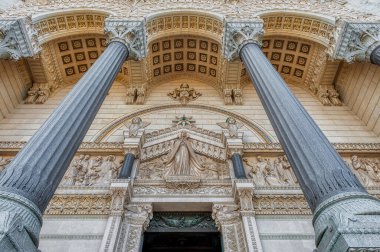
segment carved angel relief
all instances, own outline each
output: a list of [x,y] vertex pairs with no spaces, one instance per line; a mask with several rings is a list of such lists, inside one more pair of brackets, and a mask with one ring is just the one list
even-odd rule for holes
[[191,101],[196,100],[199,96],[203,95],[201,93],[197,91],[193,88],[190,88],[188,84],[184,83],[180,85],[180,88],[176,88],[172,91],[168,93],[168,96],[175,100],[179,100],[181,104],[186,104]]
[[237,122],[234,118],[230,117],[228,117],[225,122],[224,122],[217,123],[217,125],[224,129],[227,129],[230,137],[238,137],[238,130],[243,126],[242,124]]
[[149,123],[151,122],[143,122],[141,118],[139,117],[134,117],[131,122],[125,123],[123,124],[126,126],[128,134],[127,132],[127,135],[130,137],[137,137],[138,133],[139,130],[144,128],[151,124]]

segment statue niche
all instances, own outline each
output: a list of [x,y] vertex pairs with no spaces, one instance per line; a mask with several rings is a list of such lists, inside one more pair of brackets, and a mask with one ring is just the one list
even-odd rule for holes
[[183,176],[200,177],[201,172],[205,170],[205,166],[203,162],[197,157],[190,143],[186,132],[181,132],[178,140],[175,141],[173,148],[168,154],[164,160],[164,164],[165,164],[167,168],[167,172],[164,177],[168,178],[174,176]]

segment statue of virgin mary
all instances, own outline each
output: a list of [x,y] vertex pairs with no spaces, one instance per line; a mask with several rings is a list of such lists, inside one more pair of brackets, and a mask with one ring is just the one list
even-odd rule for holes
[[165,177],[176,176],[193,176],[200,177],[201,171],[204,171],[205,169],[203,162],[197,157],[193,150],[191,145],[188,140],[187,132],[181,132],[179,138],[175,142],[172,150],[168,154],[164,163],[166,165],[167,169]]

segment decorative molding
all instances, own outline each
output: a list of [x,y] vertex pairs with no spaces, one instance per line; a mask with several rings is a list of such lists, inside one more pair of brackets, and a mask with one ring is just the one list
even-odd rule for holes
[[45,214],[50,215],[102,215],[106,215],[110,214],[110,209],[111,199],[110,195],[55,195],[50,202],[46,210],[45,209]]
[[256,215],[312,215],[311,211],[303,195],[255,195],[253,198],[254,205],[255,207],[254,211]]
[[21,18],[19,19],[0,19],[0,57],[5,59],[10,58],[15,60],[19,60],[23,57],[34,57],[40,50],[37,40],[37,35],[31,24],[31,18]]
[[104,21],[107,15],[104,13],[84,12],[78,13],[72,12],[70,13],[60,14],[41,19],[34,22],[34,27],[37,31],[39,44],[42,44],[55,39],[68,36],[88,34],[97,34],[104,35]]
[[128,47],[129,51],[129,57],[137,60],[141,60],[146,56],[147,52],[147,45],[146,38],[145,25],[144,21],[129,21],[113,18],[107,18],[105,22],[105,31],[108,38],[109,42],[116,41],[120,42],[124,44]]
[[[245,45],[249,43],[255,43],[261,46],[261,40],[264,33],[263,24],[261,20],[257,19],[249,22],[226,22],[225,27],[223,47],[223,53],[225,58],[229,60],[233,60],[239,57],[240,49]],[[250,19],[254,19],[252,16]]]
[[278,14],[276,15],[270,14],[260,16],[264,22],[265,35],[268,36],[274,35],[278,36],[279,35],[296,37],[301,37],[310,39],[324,45],[324,46],[328,46],[332,31],[334,28],[333,22],[329,22],[310,16],[305,15],[305,16],[290,14]]

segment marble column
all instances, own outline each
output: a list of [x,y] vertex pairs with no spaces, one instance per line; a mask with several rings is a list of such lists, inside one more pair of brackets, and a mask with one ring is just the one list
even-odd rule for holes
[[246,176],[246,175],[243,164],[242,157],[239,153],[234,153],[231,158],[232,159],[233,169],[234,167],[235,178],[240,179],[248,178]]
[[135,159],[135,154],[131,153],[127,153],[125,156],[123,165],[119,174],[118,178],[121,179],[129,179],[131,175],[133,167],[133,166]]
[[[136,54],[136,43],[146,38],[138,39],[143,30],[133,22],[110,21],[106,22],[106,30],[109,35],[110,43],[100,57],[78,82],[41,127],[33,136],[0,176],[0,226],[2,230],[0,237],[0,251],[10,251],[19,250],[32,251],[30,247],[25,249],[24,240],[31,241],[37,249],[39,233],[42,224],[41,217],[67,169],[74,155],[97,113],[120,69],[130,53]],[[136,36],[130,36],[136,30]],[[14,247],[14,249],[9,249],[9,244]]]
[[132,252],[137,252],[141,251],[143,238],[143,233],[144,233],[148,226],[150,221],[153,217],[153,211],[152,204],[142,203],[136,203],[134,204],[129,204],[124,215],[124,219],[120,233],[117,247],[115,251]]
[[254,190],[254,186],[252,180],[238,180],[234,182],[233,192],[235,200],[240,206],[240,214],[242,219],[243,227],[246,239],[247,245],[247,251],[252,252],[263,252],[256,221],[254,210],[253,196]]
[[[348,167],[304,108],[292,93],[285,82],[273,67],[260,48],[260,40],[263,33],[263,26],[260,21],[243,23],[227,23],[225,38],[225,56],[231,59],[239,55],[244,63],[269,119],[296,175],[308,203],[314,214],[313,222],[316,234],[317,251],[346,251],[350,248],[355,248],[363,246],[374,247],[380,246],[380,239],[373,239],[375,233],[380,235],[380,202],[368,194],[356,177]],[[373,229],[362,224],[366,222],[372,222]],[[334,239],[339,239],[341,243],[334,243]],[[363,235],[367,232],[372,235]]]
[[221,233],[222,234],[223,248],[225,252],[247,252],[247,244],[245,234],[241,217],[239,210],[239,206],[234,204],[214,204],[212,210],[212,217],[215,221],[216,225]]

